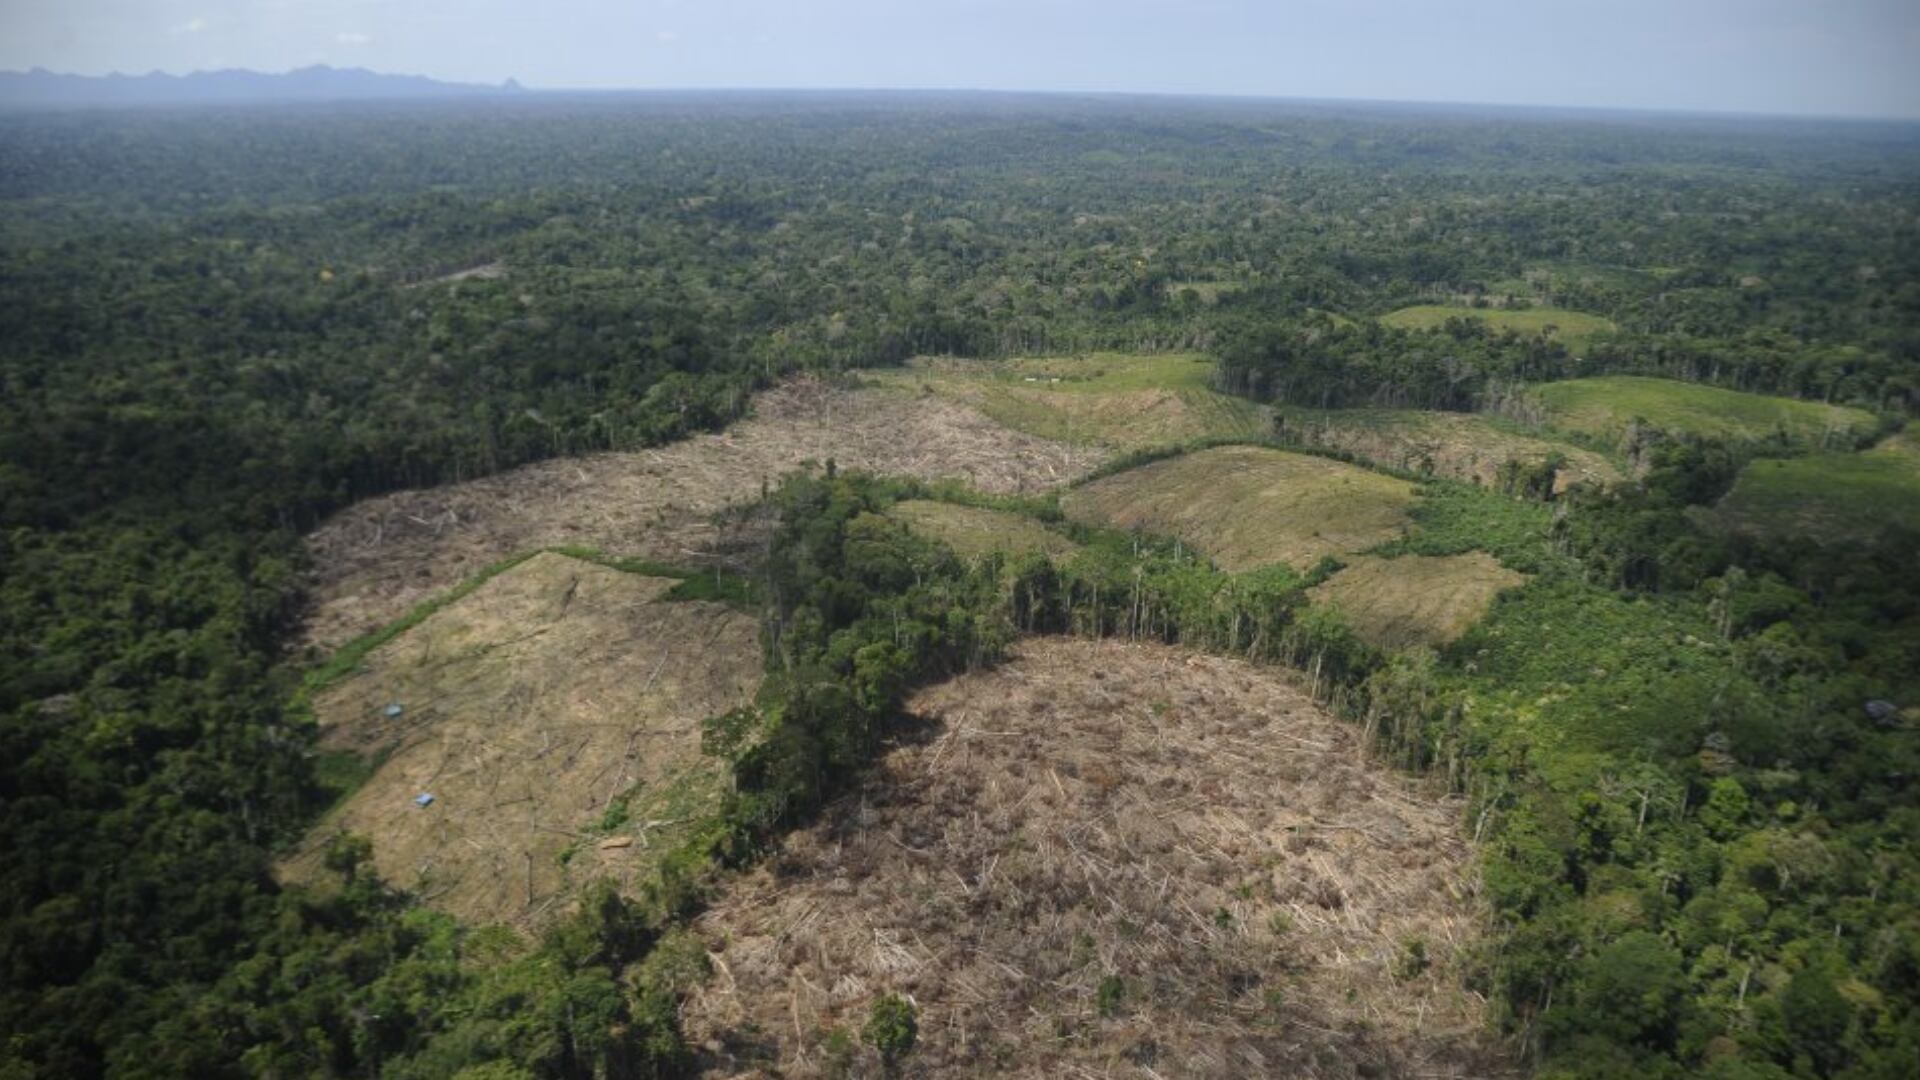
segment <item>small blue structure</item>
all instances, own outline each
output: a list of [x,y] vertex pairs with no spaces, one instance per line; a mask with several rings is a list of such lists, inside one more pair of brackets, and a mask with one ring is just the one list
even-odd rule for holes
[[430,806],[435,800],[435,796],[430,793],[422,793],[413,800],[415,805],[422,808]]
[[384,715],[389,719],[399,718],[404,713],[404,707],[398,703],[391,703],[384,708]]

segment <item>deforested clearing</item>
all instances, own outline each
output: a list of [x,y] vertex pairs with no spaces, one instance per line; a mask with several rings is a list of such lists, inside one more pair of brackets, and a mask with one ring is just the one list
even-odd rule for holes
[[885,755],[865,783],[722,892],[699,923],[716,972],[687,1002],[683,1023],[708,1075],[820,1075],[834,1068],[878,1076],[878,1058],[853,1047],[875,999],[897,993],[917,1007],[919,1039],[902,1070],[918,1076],[1492,1076],[1509,1071],[1485,1033],[1485,1002],[1461,986],[1465,957],[1476,941],[1480,902],[1458,803],[1367,760],[1357,731],[1330,718],[1276,672],[1169,647],[1045,638],[1024,641],[1004,665],[922,690],[908,704],[920,725]]
[[993,553],[1015,556],[1036,552],[1052,556],[1066,555],[1076,550],[1076,545],[1032,518],[1005,511],[927,500],[906,500],[893,505],[888,515],[907,524],[914,532],[947,545],[963,558],[971,560]]
[[1550,308],[1500,309],[1441,305],[1418,305],[1397,310],[1381,318],[1382,323],[1404,329],[1427,330],[1443,327],[1450,318],[1480,321],[1497,330],[1511,331],[1522,335],[1545,334],[1572,345],[1583,345],[1596,334],[1612,332],[1616,326],[1604,317],[1570,310]]
[[1866,452],[1849,454],[1827,453],[1787,459],[1761,459],[1749,463],[1720,503],[1701,519],[1739,534],[1780,539],[1793,538],[1834,545],[1880,542],[1901,532],[1920,533],[1920,439],[1902,432]]
[[1348,624],[1367,641],[1382,648],[1395,649],[1416,645],[1441,646],[1458,638],[1485,614],[1499,592],[1524,584],[1527,576],[1506,568],[1484,551],[1452,556],[1404,555],[1393,559],[1361,556],[1308,593],[1314,603],[1337,606]]
[[1410,521],[1409,510],[1415,498],[1414,484],[1365,469],[1320,457],[1249,446],[1215,447],[1157,461],[1091,482],[1064,495],[1062,505],[1071,519],[1123,529],[1139,529],[1176,536],[1211,557],[1222,569],[1235,572],[1280,562],[1304,571],[1324,556],[1357,553],[1402,536]]
[[283,870],[296,881],[317,878],[327,843],[345,831],[373,840],[373,864],[383,880],[467,921],[532,927],[565,912],[579,882],[605,876],[630,885],[646,869],[648,857],[671,846],[670,821],[615,822],[633,841],[604,849],[593,842],[617,799],[646,803],[656,792],[695,802],[687,787],[720,780],[699,751],[701,720],[749,702],[760,680],[757,620],[718,603],[663,600],[672,580],[629,574],[563,555],[543,552],[507,570],[367,655],[360,669],[315,697],[323,749],[346,751],[380,762],[371,777],[313,829]]
[[1549,382],[1529,388],[1528,393],[1540,411],[1538,418],[1551,427],[1609,440],[1620,438],[1634,422],[1642,422],[1660,430],[1728,440],[1758,440],[1776,436],[1804,445],[1850,448],[1858,434],[1873,430],[1874,415],[1862,409],[1739,391],[1660,378],[1618,375]]
[[1265,434],[1270,422],[1268,408],[1212,389],[1213,364],[1206,356],[1192,353],[1094,353],[1078,356],[1034,357],[990,361],[919,357],[904,368],[864,372],[862,376],[884,388],[967,404],[1015,430],[1077,446],[1126,450],[1175,445],[1206,438],[1256,438]]
[[1098,465],[1107,454],[1098,448],[1074,448],[1010,429],[962,403],[883,392],[842,390],[817,379],[794,379],[757,397],[753,415],[718,434],[696,436],[655,450],[600,454],[543,462],[473,481],[367,499],[329,519],[307,539],[315,567],[304,643],[328,650],[390,621],[425,599],[505,557],[536,548],[576,545],[683,565],[750,563],[756,530],[715,522],[720,511],[756,502],[766,484],[808,461],[928,479],[956,478],[991,493],[1031,492],[1066,483]]
[[1532,468],[1558,457],[1553,490],[1560,493],[1578,483],[1605,486],[1621,482],[1622,472],[1600,454],[1551,439],[1507,429],[1511,426],[1476,414],[1398,410],[1355,409],[1326,412],[1299,411],[1286,416],[1286,437],[1307,445],[1346,452],[1384,466],[1489,486],[1497,484],[1508,461]]

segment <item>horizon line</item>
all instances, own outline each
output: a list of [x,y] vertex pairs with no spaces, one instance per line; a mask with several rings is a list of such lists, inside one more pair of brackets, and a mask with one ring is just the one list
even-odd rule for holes
[[[178,73],[156,68],[134,74],[115,69],[102,74],[52,70],[40,64],[26,69],[0,69],[0,76],[41,74],[56,77],[95,80],[148,78],[155,76],[178,79],[227,73],[280,77],[315,69],[369,74],[389,78],[423,79],[449,86],[497,90],[506,94],[604,96],[627,94],[961,94],[1075,97],[1127,97],[1138,98],[1474,109],[1500,109],[1734,119],[1901,123],[1920,123],[1920,114],[1880,113],[1786,112],[1679,105],[1659,106],[1553,102],[1481,101],[1437,98],[1344,97],[1251,91],[1016,88],[985,86],[765,86],[716,84],[667,86],[566,86],[530,85],[511,75],[493,82],[446,78],[414,72],[384,71],[360,65],[339,66],[320,62],[276,71],[244,67],[199,68]],[[360,98],[355,102],[368,103],[380,99]],[[219,104],[245,105],[238,101]]]

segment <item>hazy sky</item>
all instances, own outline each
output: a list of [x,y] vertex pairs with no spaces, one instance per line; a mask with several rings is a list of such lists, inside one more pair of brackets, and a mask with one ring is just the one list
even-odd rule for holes
[[318,62],[489,83],[513,76],[532,87],[915,87],[1168,92],[1607,106],[1920,117],[1920,0],[684,0],[0,0],[0,68],[44,67],[82,73],[172,71],[234,66],[277,71]]

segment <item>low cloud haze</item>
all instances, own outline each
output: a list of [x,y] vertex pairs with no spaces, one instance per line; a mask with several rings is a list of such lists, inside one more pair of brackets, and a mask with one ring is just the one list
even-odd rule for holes
[[1575,4],[1531,0],[705,0],[11,0],[0,11],[0,68],[46,68],[90,74],[245,67],[271,72],[320,62],[484,83],[515,77],[538,88],[872,87],[1169,92],[1920,117],[1920,4],[1909,0],[1624,0]]

